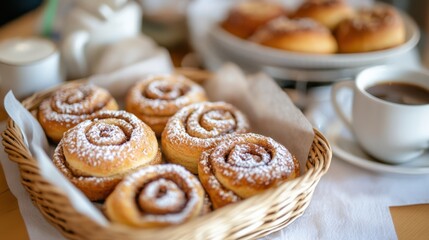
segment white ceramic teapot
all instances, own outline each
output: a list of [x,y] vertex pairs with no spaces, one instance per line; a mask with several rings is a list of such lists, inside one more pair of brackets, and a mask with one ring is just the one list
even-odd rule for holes
[[141,30],[141,20],[142,14],[141,7],[135,2],[129,2],[122,0],[100,0],[92,1],[78,0],[76,6],[69,13],[64,24],[61,48],[62,55],[66,66],[68,78],[79,78],[88,76],[92,73],[92,69],[96,64],[103,51],[108,45],[126,38],[137,36]]

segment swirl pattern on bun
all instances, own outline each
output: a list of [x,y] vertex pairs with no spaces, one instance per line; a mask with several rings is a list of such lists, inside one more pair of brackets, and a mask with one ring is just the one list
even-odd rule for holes
[[180,109],[186,106],[194,103],[206,101],[207,99],[204,89],[196,83],[181,75],[171,75],[166,74],[162,75],[154,75],[141,80],[132,87],[127,95],[126,102],[126,110],[136,115],[153,129],[157,136],[160,136],[169,118],[173,115]]
[[136,227],[142,227],[149,228],[180,224],[198,216],[204,211],[204,190],[196,177],[181,166],[172,164],[167,164],[163,165],[151,166],[142,169],[128,176],[117,186],[113,192],[107,199],[105,204],[108,217],[113,221]]
[[299,163],[293,155],[282,145],[268,137],[252,133],[236,135],[232,138],[223,141],[219,143],[213,148],[202,153],[198,166],[198,176],[203,186],[209,195],[215,209],[255,195],[284,182],[295,178],[299,176]]
[[180,110],[169,120],[161,138],[161,142],[164,155],[167,161],[173,163],[178,164],[183,166],[193,173],[197,174],[197,164],[201,154],[205,150],[211,148],[224,139],[228,138],[235,134],[248,132],[249,127],[248,120],[239,110],[230,104],[223,102],[205,102],[195,104],[185,107]]
[[59,142],[63,136],[64,132],[83,121],[90,118],[93,113],[104,110],[118,110],[118,106],[115,100],[108,91],[92,84],[79,84],[81,85],[66,86],[54,92],[50,97],[46,99],[40,104],[38,114],[38,119],[47,136],[54,142]]
[[96,114],[92,118],[81,123],[67,131],[55,150],[53,161],[57,168],[91,200],[95,201],[104,199],[124,176],[144,166],[161,163],[161,153],[154,132],[144,123],[132,114],[122,111],[101,111]]

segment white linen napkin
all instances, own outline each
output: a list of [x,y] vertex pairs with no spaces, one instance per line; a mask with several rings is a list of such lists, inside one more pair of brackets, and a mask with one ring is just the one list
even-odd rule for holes
[[131,65],[144,59],[147,59],[155,55],[157,50],[159,50],[154,40],[143,34],[139,34],[138,36],[131,37],[118,41],[107,46],[101,55],[98,61],[95,65],[93,71],[93,75],[112,72],[121,69],[122,67]]
[[112,72],[94,75],[89,77],[88,80],[93,83],[99,86],[107,89],[113,96],[117,98],[121,96],[124,96],[126,92],[131,86],[134,83],[139,79],[149,74],[164,73],[168,73],[172,72],[174,67],[169,54],[167,50],[161,48],[156,50],[152,56],[147,59],[138,62],[131,65],[125,65],[120,67],[119,70]]
[[389,211],[389,206],[423,203],[429,203],[429,175],[423,175],[419,176],[393,175],[372,172],[347,163],[340,159],[334,157],[329,171],[322,179],[316,189],[310,205],[305,213],[288,227],[282,230],[285,239],[397,239],[393,223]]

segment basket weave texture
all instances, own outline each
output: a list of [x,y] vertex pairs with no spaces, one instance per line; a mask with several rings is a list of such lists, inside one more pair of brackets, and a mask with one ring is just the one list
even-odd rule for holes
[[[307,159],[305,174],[296,179],[284,183],[278,187],[268,190],[261,194],[217,210],[211,213],[180,225],[157,229],[136,229],[113,223],[106,227],[99,225],[86,216],[76,211],[63,191],[46,180],[41,176],[37,160],[33,158],[28,148],[25,144],[20,130],[13,121],[9,120],[7,128],[3,133],[3,144],[10,160],[19,164],[22,184],[29,193],[35,205],[49,222],[59,230],[66,238],[75,239],[159,239],[252,239],[264,236],[283,228],[301,216],[310,203],[314,191],[320,179],[328,170],[332,156],[332,150],[327,140],[318,130],[314,129],[315,135],[312,146]],[[41,101],[51,94],[56,88],[37,93],[24,101],[23,105],[31,111],[37,109]]]

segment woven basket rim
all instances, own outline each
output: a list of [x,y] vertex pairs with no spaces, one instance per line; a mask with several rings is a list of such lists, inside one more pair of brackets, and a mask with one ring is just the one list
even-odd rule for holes
[[[317,161],[314,166],[307,159],[306,170],[300,177],[286,182],[275,188],[267,190],[263,193],[235,204],[232,204],[214,211],[209,214],[181,224],[164,228],[162,232],[174,232],[180,230],[193,229],[197,226],[222,219],[226,216],[233,215],[228,213],[235,212],[245,212],[253,206],[260,207],[263,200],[270,199],[271,196],[276,196],[286,191],[299,192],[302,186],[314,189],[321,177],[328,171],[332,156],[332,150],[329,143],[320,131],[314,128],[315,136],[312,148],[309,154],[319,154],[312,152],[315,142],[320,143],[326,157]],[[10,160],[15,162],[21,167],[21,177],[23,177],[22,168],[28,164],[35,168],[34,176],[43,180],[43,176],[41,176],[37,164],[38,164],[29,151],[28,147],[23,144],[23,139],[20,130],[13,120],[9,118],[6,130],[2,133],[3,139],[3,144]],[[157,236],[160,234],[159,229],[137,229],[119,224],[115,223],[110,223],[107,228],[113,233],[126,234],[131,232],[137,235],[150,235]],[[50,94],[61,85],[35,94],[24,100],[23,105],[30,110],[39,104],[43,98]],[[56,221],[51,219],[41,208],[37,198],[32,199],[46,219],[58,229],[64,236],[73,238],[73,234],[69,235]],[[49,190],[62,197],[66,197],[65,193],[57,187],[49,183],[46,184],[53,188]],[[260,234],[255,236],[261,237],[278,230],[279,228],[263,229]],[[98,228],[106,230],[106,228],[94,222],[86,216],[78,213],[85,221],[90,222]],[[301,215],[305,209],[305,207],[301,213],[280,226],[285,226]],[[80,84],[86,80],[80,80],[66,83],[67,84]],[[308,205],[312,196],[303,203]],[[31,190],[27,189],[32,196]],[[309,194],[312,195],[312,190]]]

